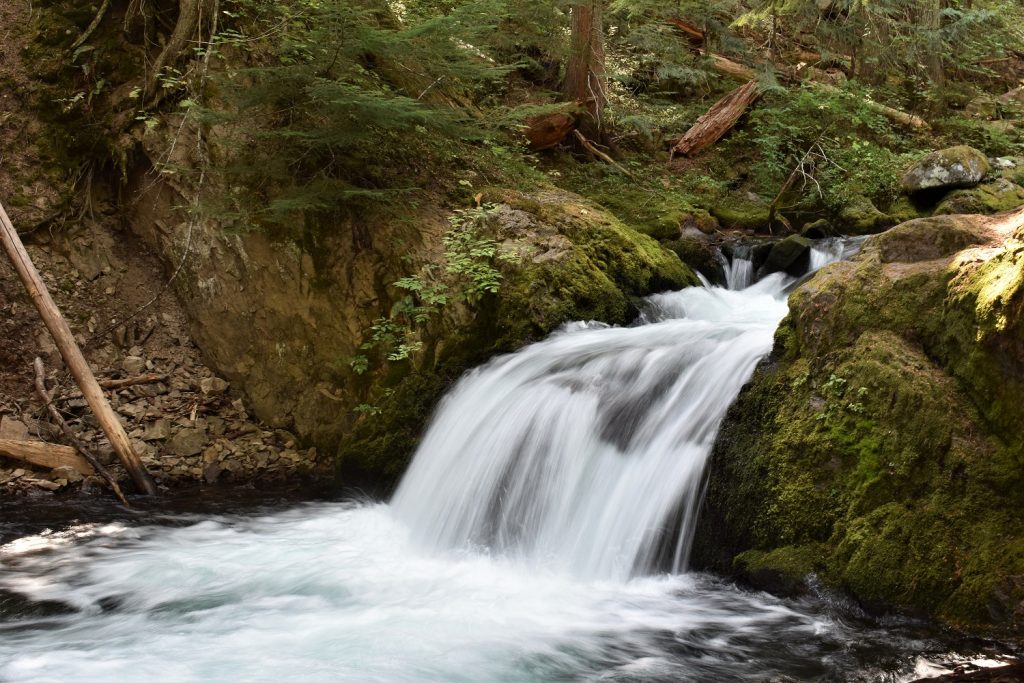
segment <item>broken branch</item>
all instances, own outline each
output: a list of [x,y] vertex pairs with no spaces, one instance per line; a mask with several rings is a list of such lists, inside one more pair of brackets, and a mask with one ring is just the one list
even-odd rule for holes
[[45,387],[45,368],[42,360],[37,357],[34,362],[35,378],[35,384],[37,392],[47,409],[51,418],[59,427],[67,439],[82,456],[86,459],[93,469],[108,483],[112,490],[126,508],[130,506],[119,485],[109,472],[104,468],[97,458],[75,435],[54,405],[52,393],[47,391]]
[[607,154],[601,151],[594,145],[578,130],[573,130],[574,135],[587,152],[597,157],[628,177],[634,178],[630,172],[619,164]]

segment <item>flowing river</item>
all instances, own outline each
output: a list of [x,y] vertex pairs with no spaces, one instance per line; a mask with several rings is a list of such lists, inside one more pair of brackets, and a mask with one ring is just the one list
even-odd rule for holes
[[[548,681],[911,680],[930,671],[927,660],[949,659],[954,646],[924,625],[892,620],[879,622],[826,595],[784,600],[685,569],[701,494],[702,473],[722,416],[771,345],[793,279],[777,273],[752,284],[752,267],[739,255],[727,269],[733,289],[707,286],[651,296],[637,326],[616,328],[594,323],[571,324],[552,337],[468,373],[444,399],[393,501],[312,503],[225,513],[185,514],[56,526],[42,533],[8,534],[0,548],[0,681],[231,681]],[[813,266],[842,257],[845,243],[831,241],[815,247]]]

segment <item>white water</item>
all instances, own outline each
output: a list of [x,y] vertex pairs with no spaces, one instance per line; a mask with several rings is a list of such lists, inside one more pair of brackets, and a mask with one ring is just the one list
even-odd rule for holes
[[444,400],[392,503],[396,516],[413,530],[414,538],[428,548],[479,547],[577,577],[622,580],[650,569],[663,539],[678,535],[671,568],[682,569],[690,543],[704,465],[723,415],[760,358],[770,350],[775,328],[788,309],[781,294],[786,280],[779,273],[741,292],[712,288],[693,288],[651,297],[643,326],[627,328],[577,324],[545,341],[499,359],[467,375]]
[[[698,288],[651,297],[641,327],[623,328],[580,324],[468,374],[446,398],[392,504],[318,504],[258,515],[171,519],[172,526],[91,525],[25,537],[0,547],[0,680],[8,682],[193,681],[682,681],[841,678],[882,662],[890,670],[912,671],[912,663],[890,650],[892,635],[851,627],[821,602],[796,603],[754,594],[697,574],[647,574],[661,550],[674,568],[685,564],[703,464],[723,413],[770,344],[773,330],[785,311],[783,275],[775,275],[741,292]],[[928,644],[915,641],[900,647],[918,651]]]

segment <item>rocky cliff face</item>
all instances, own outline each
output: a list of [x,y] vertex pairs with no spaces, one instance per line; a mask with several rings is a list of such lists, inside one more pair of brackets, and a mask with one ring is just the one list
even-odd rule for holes
[[1024,405],[1019,400],[1024,359],[1024,212],[991,216],[945,216],[911,221],[870,239],[856,260],[831,265],[800,287],[791,296],[791,312],[778,331],[774,350],[729,412],[710,464],[706,509],[695,554],[697,563],[737,574],[774,589],[797,589],[808,574],[816,574],[828,585],[849,592],[866,605],[925,611],[952,625],[1024,634],[1024,473]]

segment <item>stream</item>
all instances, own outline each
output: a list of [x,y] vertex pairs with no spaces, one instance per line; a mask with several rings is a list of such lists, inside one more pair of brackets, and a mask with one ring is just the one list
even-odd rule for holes
[[[731,289],[708,285],[649,297],[637,325],[623,328],[581,322],[466,374],[443,400],[403,481],[389,503],[367,500],[218,504],[188,502],[156,515],[53,510],[20,524],[0,522],[0,681],[509,681],[910,681],[984,652],[986,645],[956,639],[928,624],[901,618],[874,618],[827,592],[785,600],[688,569],[687,560],[700,503],[704,467],[724,413],[771,345],[794,279],[778,273],[753,282],[753,267],[739,253],[726,271]],[[849,254],[859,244],[833,240],[816,244],[810,259],[813,269]],[[18,515],[15,505],[0,507],[6,521]]]

